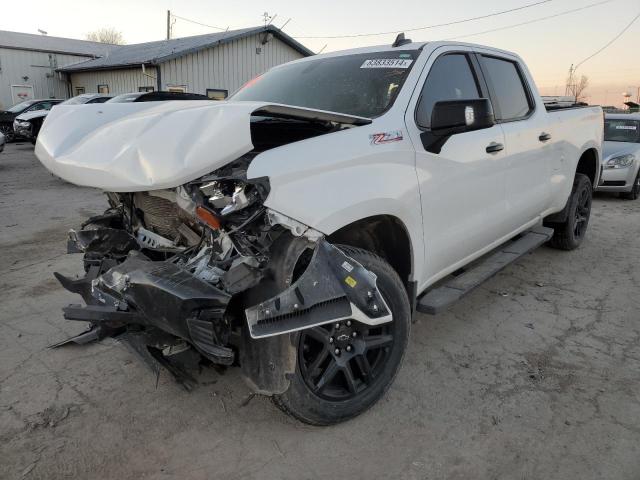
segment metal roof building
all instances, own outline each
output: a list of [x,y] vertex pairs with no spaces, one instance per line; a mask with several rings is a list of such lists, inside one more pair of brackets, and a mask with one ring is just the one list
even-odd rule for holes
[[276,65],[314,54],[309,49],[273,26],[250,28],[168,40],[120,46],[110,50],[105,56],[58,68],[58,72],[67,75],[73,95],[92,92],[117,94],[140,91],[166,90],[205,94],[218,99],[224,98],[252,78]]
[[68,94],[68,86],[65,77],[55,71],[60,67],[105,55],[115,46],[101,43],[64,38],[5,31],[0,31],[0,109],[5,108],[26,98],[66,98]]

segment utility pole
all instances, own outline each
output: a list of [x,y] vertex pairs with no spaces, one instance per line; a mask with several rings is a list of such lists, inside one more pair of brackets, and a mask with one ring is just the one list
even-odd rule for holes
[[167,10],[167,17],[166,32],[167,40],[170,40],[171,38],[171,14],[170,10]]

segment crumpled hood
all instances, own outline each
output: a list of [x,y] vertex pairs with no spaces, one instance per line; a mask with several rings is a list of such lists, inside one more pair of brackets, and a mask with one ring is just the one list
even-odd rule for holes
[[603,144],[603,153],[602,158],[604,163],[609,159],[614,156],[621,156],[627,154],[633,154],[637,153],[640,149],[640,144],[634,143],[625,142],[605,141]]
[[134,192],[176,187],[197,178],[225,165],[253,149],[250,131],[250,119],[252,112],[269,104],[262,102],[216,102],[205,100],[199,101],[142,102],[138,103],[109,103],[94,105],[59,105],[50,111],[39,134],[34,153],[44,166],[54,174],[71,183],[117,192]]
[[36,111],[31,111],[25,112],[21,114],[16,117],[16,120],[21,121],[29,121],[35,118],[43,117],[47,116],[50,112],[49,110],[34,110]]

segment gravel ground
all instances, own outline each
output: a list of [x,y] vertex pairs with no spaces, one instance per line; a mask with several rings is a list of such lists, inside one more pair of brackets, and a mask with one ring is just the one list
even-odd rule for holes
[[106,203],[100,192],[72,186],[52,177],[35,159],[30,144],[10,144],[0,158],[0,479],[61,479],[218,479],[362,479],[640,479],[640,202],[627,202],[610,195],[596,198],[589,235],[581,249],[566,253],[542,247],[479,288],[444,315],[417,317],[404,366],[390,391],[373,409],[355,420],[330,428],[311,428],[283,415],[267,398],[251,397],[237,369],[204,372],[201,387],[187,394],[164,371],[158,380],[118,342],[111,339],[91,346],[48,350],[46,346],[84,328],[62,318],[60,307],[80,299],[60,288],[51,273],[80,274],[80,256],[64,254],[66,232],[91,214],[101,213]]

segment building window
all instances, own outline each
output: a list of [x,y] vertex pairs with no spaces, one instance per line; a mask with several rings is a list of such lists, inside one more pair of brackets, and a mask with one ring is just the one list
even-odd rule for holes
[[176,92],[185,93],[187,92],[187,88],[186,85],[167,85],[167,91],[172,92]]
[[138,87],[138,92],[154,92],[155,90],[153,86],[140,86],[142,87]]
[[108,94],[109,92],[109,86],[105,84],[100,84],[97,86],[98,92],[98,93],[103,94]]
[[219,100],[223,100],[227,98],[228,94],[228,90],[222,89],[208,89],[210,88],[206,89],[206,94],[210,99]]
[[75,89],[76,95],[80,95],[85,93],[85,87],[75,87]]

